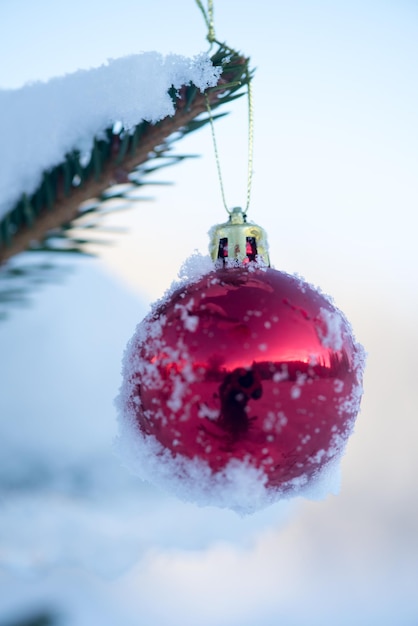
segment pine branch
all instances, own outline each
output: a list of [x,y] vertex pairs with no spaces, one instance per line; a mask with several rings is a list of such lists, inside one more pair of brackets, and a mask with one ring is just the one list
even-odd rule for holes
[[[49,231],[68,226],[80,215],[80,205],[88,199],[100,197],[111,186],[120,183],[135,182],[134,172],[141,164],[166,154],[174,142],[209,122],[206,106],[205,93],[201,93],[194,85],[182,86],[178,94],[173,88],[170,93],[175,107],[175,114],[153,125],[147,122],[142,122],[136,126],[134,132],[116,134],[112,128],[106,129],[105,138],[95,139],[89,164],[82,164],[78,150],[66,155],[66,160],[44,174],[42,182],[36,191],[31,195],[24,194],[13,208],[0,222],[0,263],[31,246],[32,242],[41,242]],[[212,109],[229,102],[242,95],[242,89],[252,77],[248,69],[248,59],[221,43],[212,58],[213,64],[224,68],[217,86],[207,89],[206,93]]]

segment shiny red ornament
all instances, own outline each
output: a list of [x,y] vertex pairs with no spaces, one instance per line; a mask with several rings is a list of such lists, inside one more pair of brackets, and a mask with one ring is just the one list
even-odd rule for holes
[[349,323],[329,299],[299,278],[253,263],[213,270],[198,279],[182,285],[156,307],[140,325],[127,350],[124,369],[125,384],[119,400],[133,430],[154,444],[155,456],[183,460],[181,475],[188,473],[187,462],[203,461],[215,477],[237,462],[254,469],[262,476],[267,491],[285,495],[315,479],[332,460],[340,455],[351,432],[360,405],[363,350],[354,340]]

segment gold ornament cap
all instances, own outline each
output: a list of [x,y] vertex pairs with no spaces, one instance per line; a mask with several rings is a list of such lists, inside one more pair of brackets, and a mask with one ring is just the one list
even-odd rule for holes
[[209,233],[210,239],[209,249],[211,257],[215,261],[220,259],[225,262],[229,259],[233,259],[244,263],[261,259],[265,265],[270,265],[268,252],[267,235],[263,228],[253,223],[247,221],[246,215],[240,207],[236,207],[231,210],[228,222],[213,226]]

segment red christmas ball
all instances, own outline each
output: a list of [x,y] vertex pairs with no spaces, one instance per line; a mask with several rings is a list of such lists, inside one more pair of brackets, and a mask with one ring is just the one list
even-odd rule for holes
[[[328,298],[299,278],[251,263],[212,271],[194,281],[186,282],[158,304],[139,326],[127,349],[124,364],[124,382],[119,400],[125,428],[141,447],[130,452],[132,457],[140,456],[146,477],[168,484],[173,480],[184,497],[192,499],[200,489],[203,493],[201,500],[228,506],[227,498],[232,498],[234,507],[252,508],[251,498],[267,501],[294,494],[318,477],[343,450],[359,410],[364,351],[355,341],[348,321]],[[229,494],[220,496],[222,484],[229,485]],[[253,485],[262,484],[263,497]]]

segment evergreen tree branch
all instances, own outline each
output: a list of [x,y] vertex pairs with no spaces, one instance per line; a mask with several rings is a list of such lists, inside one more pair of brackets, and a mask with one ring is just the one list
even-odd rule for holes
[[[142,122],[136,126],[134,132],[115,134],[112,128],[107,129],[104,139],[95,139],[89,164],[81,164],[79,151],[67,154],[65,160],[44,174],[42,182],[36,191],[31,195],[24,194],[9,213],[0,222],[0,263],[31,246],[33,242],[41,242],[49,231],[67,226],[80,215],[80,205],[87,200],[101,196],[105,190],[115,184],[133,181],[130,177],[137,167],[158,156],[164,155],[171,147],[172,143],[209,122],[205,94],[206,92],[212,110],[242,95],[241,89],[252,78],[248,68],[248,59],[221,43],[212,57],[213,64],[224,68],[217,86],[208,89],[203,94],[193,85],[183,86],[178,93],[173,89],[171,94],[175,108],[175,114],[153,125],[147,122]],[[176,133],[175,139],[171,138]]]

